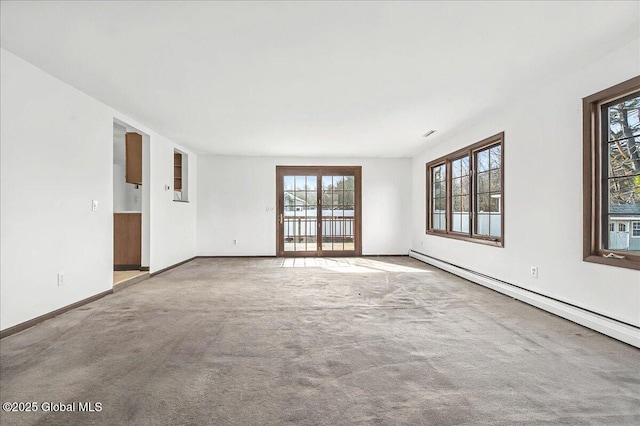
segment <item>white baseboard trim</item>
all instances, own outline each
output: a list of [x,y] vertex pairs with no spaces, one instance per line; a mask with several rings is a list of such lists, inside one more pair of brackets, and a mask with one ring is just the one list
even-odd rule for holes
[[640,348],[640,328],[598,314],[548,297],[496,279],[468,270],[421,253],[410,250],[409,256],[468,280],[514,298],[531,305],[596,331],[636,347]]

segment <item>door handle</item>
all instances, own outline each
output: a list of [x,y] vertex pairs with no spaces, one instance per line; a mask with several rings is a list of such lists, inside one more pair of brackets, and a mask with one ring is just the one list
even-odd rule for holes
[[282,226],[283,222],[283,216],[282,212],[279,216],[279,222]]

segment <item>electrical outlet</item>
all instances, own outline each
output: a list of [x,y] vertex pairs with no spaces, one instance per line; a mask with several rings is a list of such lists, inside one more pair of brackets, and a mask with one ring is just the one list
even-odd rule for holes
[[92,200],[92,211],[98,211],[98,200]]
[[531,277],[536,278],[538,278],[538,267],[536,266],[531,266],[530,269],[530,273]]
[[238,240],[236,239],[234,239],[233,242],[234,245],[238,245]]
[[57,281],[58,287],[64,286],[66,284],[65,281],[65,272],[59,272],[57,275]]

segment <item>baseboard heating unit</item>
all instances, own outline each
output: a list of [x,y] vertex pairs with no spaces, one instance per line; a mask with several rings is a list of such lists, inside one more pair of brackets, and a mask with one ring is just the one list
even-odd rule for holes
[[636,347],[640,348],[640,328],[635,326],[568,303],[482,274],[415,251],[410,249],[408,256],[448,272],[475,283],[491,289],[546,311],[586,327],[626,343]]

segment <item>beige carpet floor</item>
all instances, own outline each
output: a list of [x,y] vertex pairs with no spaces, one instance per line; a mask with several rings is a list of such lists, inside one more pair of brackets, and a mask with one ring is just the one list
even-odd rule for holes
[[[355,424],[412,425],[545,424],[640,425],[640,350],[406,257],[341,259],[294,259],[254,258],[198,259],[0,341],[0,391],[2,402],[36,402],[40,410],[30,413],[2,412],[1,425],[351,425]],[[73,411],[44,411],[43,403],[75,404]],[[80,412],[80,403],[100,403],[100,411]]]

